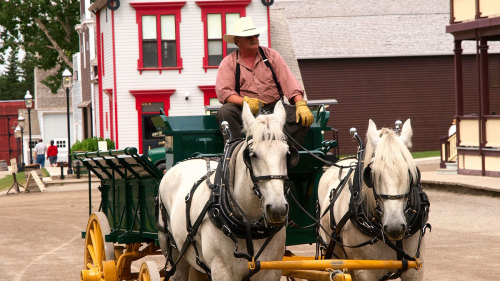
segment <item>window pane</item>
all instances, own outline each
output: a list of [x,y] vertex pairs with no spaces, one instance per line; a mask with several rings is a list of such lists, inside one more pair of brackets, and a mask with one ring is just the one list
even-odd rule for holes
[[157,45],[157,41],[155,40],[151,40],[147,41],[143,41],[143,67],[156,67],[158,66]]
[[[236,20],[240,18],[240,14],[238,13],[227,13],[226,16],[226,33],[232,33],[234,28],[234,24]],[[238,49],[238,48],[235,44],[231,43],[226,43],[226,54],[229,54]]]
[[219,98],[210,98],[209,102],[211,106],[212,105],[220,105],[220,103],[218,99]]
[[164,40],[174,40],[176,39],[175,28],[175,15],[162,15],[161,18],[161,39]]
[[227,55],[228,55],[237,50],[239,48],[236,45],[232,44],[227,44],[227,48],[226,51]]
[[221,39],[222,37],[222,31],[221,14],[207,14],[207,26],[208,32],[207,30],[208,35],[208,39]]
[[232,33],[233,31],[235,21],[240,18],[240,14],[238,13],[227,13],[226,16],[226,33]]
[[149,112],[160,112],[160,108],[164,108],[164,103],[162,102],[143,102],[141,105],[143,114],[144,113]]
[[165,40],[163,41],[162,42],[162,51],[161,49],[162,55],[162,67],[173,67],[177,66],[176,51],[176,42],[172,40]]
[[152,15],[148,15],[150,16],[142,16],[142,32],[143,40],[151,39],[155,39],[157,38],[156,33],[156,16]]
[[219,65],[222,60],[222,40],[209,40],[208,43],[208,64],[213,66],[215,65]]

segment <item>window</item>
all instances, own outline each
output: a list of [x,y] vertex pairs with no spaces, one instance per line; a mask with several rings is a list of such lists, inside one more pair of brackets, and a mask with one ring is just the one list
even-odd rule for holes
[[181,72],[182,66],[182,59],[180,55],[179,26],[181,19],[180,9],[184,6],[185,2],[164,2],[162,3],[130,3],[136,10],[136,20],[138,25],[139,41],[139,50],[138,69],[140,72],[148,70],[158,70],[161,74],[161,70],[177,69]]
[[223,34],[232,32],[232,29],[235,21],[239,18],[245,16],[245,7],[249,4],[251,0],[236,0],[234,1],[207,1],[209,2],[199,1],[195,2],[202,8],[202,20],[204,24],[205,51],[205,55],[203,59],[203,65],[205,71],[209,68],[217,68],[224,57],[237,49],[236,45],[224,42],[222,38]]

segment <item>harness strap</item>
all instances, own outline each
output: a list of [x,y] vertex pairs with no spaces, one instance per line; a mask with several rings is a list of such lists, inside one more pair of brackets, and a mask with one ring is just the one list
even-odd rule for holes
[[[401,269],[399,269],[395,272],[387,272],[380,280],[382,281],[387,280],[391,280],[399,278],[408,268],[408,260],[404,258],[402,253],[398,251],[397,252],[397,260],[401,260],[403,265]],[[401,249],[403,249],[403,240],[397,240],[396,242],[396,246]]]
[[188,194],[185,199],[186,205],[186,229],[188,234],[184,243],[181,249],[180,254],[174,266],[176,266],[187,250],[191,244],[195,250],[196,256],[196,261],[197,265],[201,267],[211,279],[211,274],[210,269],[199,257],[199,253],[196,242],[195,237],[200,226],[208,210],[212,206],[212,202],[207,201],[204,207],[200,213],[194,224],[191,224],[190,212],[192,200],[194,194],[196,190],[202,182],[209,178],[214,171],[209,169],[206,174],[193,184],[193,186]]

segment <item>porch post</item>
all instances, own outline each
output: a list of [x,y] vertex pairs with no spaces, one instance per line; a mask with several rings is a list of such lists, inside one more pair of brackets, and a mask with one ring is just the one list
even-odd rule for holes
[[479,117],[480,139],[479,143],[480,147],[480,151],[482,166],[482,176],[485,176],[485,162],[484,149],[486,142],[486,120],[485,115],[489,115],[489,98],[488,57],[488,48],[487,39],[483,37],[480,40],[479,50],[480,52],[480,82],[479,104],[480,112]]

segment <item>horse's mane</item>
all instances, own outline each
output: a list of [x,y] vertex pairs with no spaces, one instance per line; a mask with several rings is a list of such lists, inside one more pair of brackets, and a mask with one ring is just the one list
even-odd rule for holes
[[[368,140],[365,150],[365,156],[364,163],[365,167],[371,162],[373,162],[371,168],[374,173],[373,183],[378,186],[381,181],[383,176],[398,177],[402,182],[407,183],[404,187],[409,189],[410,179],[408,171],[410,171],[411,177],[415,179],[417,175],[417,167],[413,158],[409,150],[400,138],[392,129],[383,128],[378,132],[381,138],[376,147],[376,149]],[[367,202],[369,212],[374,210],[375,204],[375,200],[373,192],[366,192],[368,187],[364,186],[363,191],[363,195]],[[396,190],[393,194],[402,194],[407,192],[407,190]]]
[[259,115],[256,119],[254,123],[248,128],[244,128],[247,134],[247,137],[252,136],[253,140],[253,145],[257,146],[265,141],[276,140],[284,140],[285,138],[282,127],[281,127],[280,123],[274,115]]

